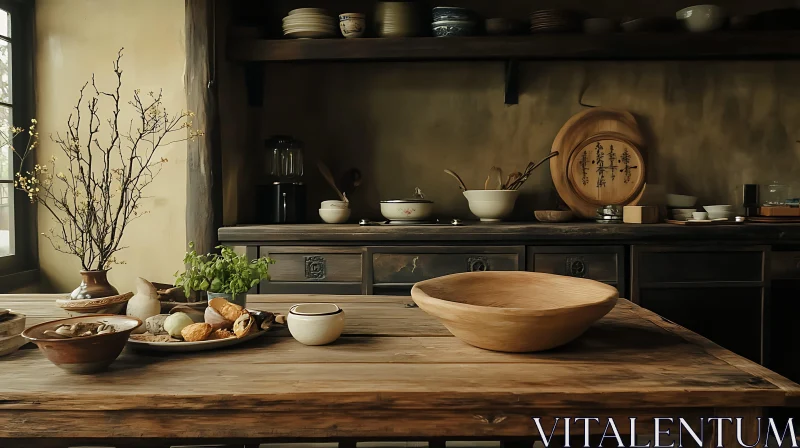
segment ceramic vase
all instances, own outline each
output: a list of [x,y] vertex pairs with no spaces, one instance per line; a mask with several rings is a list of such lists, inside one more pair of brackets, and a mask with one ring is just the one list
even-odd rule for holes
[[[127,316],[137,318],[144,323],[147,319],[160,313],[161,309],[161,303],[158,298],[158,292],[154,285],[150,282],[140,277],[136,281],[136,294],[128,301],[126,313]],[[143,333],[146,329],[146,325],[141,325],[132,331],[134,333]]]
[[72,291],[70,295],[70,299],[75,300],[91,299],[114,296],[119,294],[118,290],[109,283],[107,277],[107,270],[101,270],[99,271],[80,271],[82,281],[79,287]]
[[242,293],[234,295],[226,293],[218,293],[208,292],[207,295],[209,301],[214,298],[220,297],[232,303],[245,307],[246,305],[247,293]]

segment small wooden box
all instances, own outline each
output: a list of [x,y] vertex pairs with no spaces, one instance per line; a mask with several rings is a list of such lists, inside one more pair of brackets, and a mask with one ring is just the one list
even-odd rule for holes
[[800,217],[800,208],[796,207],[782,206],[765,206],[759,208],[759,215],[769,217]]
[[658,207],[654,206],[623,206],[623,223],[640,224],[648,224],[657,223],[659,216]]

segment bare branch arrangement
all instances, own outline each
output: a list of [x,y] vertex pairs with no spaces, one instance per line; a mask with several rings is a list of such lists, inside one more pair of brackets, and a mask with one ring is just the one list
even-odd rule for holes
[[[149,212],[140,207],[144,189],[151,184],[168,160],[158,155],[159,148],[202,135],[202,131],[192,130],[192,112],[169,113],[164,107],[162,91],[143,94],[137,88],[128,104],[133,108],[134,116],[128,123],[121,123],[121,93],[123,72],[120,65],[123,53],[121,48],[114,63],[115,85],[111,91],[100,90],[93,76],[80,90],[77,104],[68,118],[66,132],[50,137],[58,145],[65,159],[63,164],[54,156],[45,164],[35,164],[33,169],[15,174],[15,187],[26,192],[31,201],[42,205],[59,225],[42,233],[58,251],[80,257],[83,270],[108,270],[114,264],[123,264],[114,255],[127,247],[121,245],[122,238],[130,223]],[[31,156],[39,140],[34,119],[28,131],[29,141],[24,150],[14,152],[22,161]],[[110,113],[103,126],[101,106],[110,105]],[[24,130],[13,127],[8,137],[11,141]],[[104,130],[108,136],[100,140]],[[60,170],[55,169],[58,161]]]

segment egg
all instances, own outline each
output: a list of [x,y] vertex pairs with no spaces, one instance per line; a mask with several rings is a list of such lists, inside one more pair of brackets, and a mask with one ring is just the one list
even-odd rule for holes
[[164,328],[170,336],[177,338],[181,338],[181,331],[188,326],[194,324],[194,322],[190,316],[182,312],[177,312],[179,313],[172,314],[164,320]]

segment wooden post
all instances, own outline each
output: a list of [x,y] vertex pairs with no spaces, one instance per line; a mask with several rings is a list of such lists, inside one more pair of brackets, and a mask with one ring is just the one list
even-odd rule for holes
[[217,244],[217,230],[222,224],[222,163],[221,159],[215,66],[216,62],[215,41],[215,0],[185,0],[186,10],[186,86],[188,110],[195,112],[194,128],[204,131],[205,135],[188,142],[187,169],[186,240],[195,242],[197,253],[209,253]]

